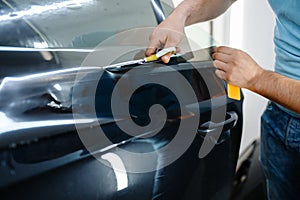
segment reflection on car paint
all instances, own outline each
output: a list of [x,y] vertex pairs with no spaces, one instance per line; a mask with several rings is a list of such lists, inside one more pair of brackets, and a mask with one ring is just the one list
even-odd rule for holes
[[[164,169],[148,173],[134,174],[127,171],[134,165],[160,166],[169,155],[160,154],[142,163],[132,160],[120,153],[119,148],[135,152],[155,151],[166,143],[176,131],[177,125],[180,121],[201,115],[199,124],[209,121],[211,110],[225,108],[240,113],[240,105],[232,101],[223,101],[226,94],[223,82],[216,78],[209,54],[205,51],[205,59],[196,61],[204,71],[201,75],[195,75],[187,60],[178,63],[179,58],[174,58],[175,62],[169,64],[183,74],[196,91],[199,102],[189,102],[184,106],[186,113],[179,113],[172,95],[152,86],[143,88],[138,91],[138,102],[148,94],[168,106],[169,115],[166,121],[167,126],[162,135],[168,132],[168,138],[146,138],[157,130],[142,133],[139,137],[130,137],[122,133],[114,126],[116,121],[125,121],[130,119],[122,116],[112,118],[109,112],[109,105],[99,111],[97,118],[90,117],[90,113],[86,112],[83,119],[75,122],[83,124],[92,133],[99,124],[106,129],[106,137],[111,138],[114,143],[96,145],[93,152],[88,152],[77,135],[72,114],[73,107],[83,110],[89,96],[85,95],[84,90],[99,82],[97,75],[102,66],[78,68],[87,54],[93,51],[94,47],[113,35],[125,29],[155,25],[165,18],[158,1],[124,0],[78,0],[50,0],[31,1],[17,0],[1,0],[3,11],[0,16],[0,31],[1,38],[0,47],[0,162],[0,187],[1,199],[29,198],[34,199],[54,199],[66,197],[84,199],[154,199],[159,196],[166,199],[208,199],[217,194],[225,198],[230,189],[229,184],[235,169],[235,156],[238,152],[238,148],[241,130],[241,121],[234,128],[230,136],[210,153],[208,158],[199,159],[198,153],[203,139],[196,133],[188,133],[196,136],[193,144],[181,158]],[[111,88],[127,71],[136,66],[105,70],[102,81],[107,88],[99,92],[98,105],[106,102]],[[131,118],[141,124],[147,124],[147,110],[142,104],[133,108]],[[151,75],[166,77],[169,72],[161,62],[146,66],[156,68]],[[76,75],[86,75],[84,79],[75,83],[83,88],[78,98],[72,98]],[[91,155],[109,162],[112,168],[105,166],[90,157]],[[133,81],[138,81],[148,76],[140,72],[136,77],[131,77]],[[114,170],[120,166],[126,174]],[[211,96],[207,93],[208,86],[211,91]],[[203,81],[203,76],[207,78],[208,82]],[[154,10],[154,16],[150,2]]]
[[117,183],[117,191],[123,190],[124,189],[128,187],[128,176],[123,162],[121,157],[114,153],[106,153],[101,156],[101,158],[108,161],[112,167],[113,170],[116,177]]
[[[65,1],[55,2],[49,3],[42,5],[34,5],[24,9],[11,12],[5,15],[1,15],[0,18],[0,22],[2,21],[6,21],[20,19],[25,18],[30,19],[30,16],[35,16],[43,14],[41,13],[56,11],[56,12],[61,9],[65,9],[68,8],[72,9],[76,9],[80,8],[86,4],[90,4],[95,0],[67,0]],[[14,6],[7,1],[2,1],[10,7],[10,8],[14,8]]]

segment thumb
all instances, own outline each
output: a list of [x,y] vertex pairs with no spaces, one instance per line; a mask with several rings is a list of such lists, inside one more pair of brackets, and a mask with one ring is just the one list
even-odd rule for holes
[[169,53],[165,54],[165,55],[161,57],[161,60],[165,63],[169,63],[171,57],[171,53]]

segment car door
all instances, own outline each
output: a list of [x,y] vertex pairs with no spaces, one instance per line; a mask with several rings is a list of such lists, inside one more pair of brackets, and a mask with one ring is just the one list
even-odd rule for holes
[[[238,155],[242,126],[242,101],[227,99],[225,83],[216,77],[210,56],[211,48],[206,48],[175,56],[168,65],[158,62],[133,65],[121,65],[111,68],[102,68],[105,59],[115,52],[123,52],[122,56],[113,57],[109,60],[115,63],[134,58],[141,54],[141,47],[133,43],[125,45],[121,42],[115,43],[116,40],[129,42],[129,37],[136,42],[141,34],[144,41],[149,36],[139,29],[146,26],[153,26],[163,18],[160,1],[95,1],[91,0],[79,1],[40,1],[39,5],[31,1],[16,1],[0,1],[5,11],[2,18],[2,27],[8,26],[26,32],[31,32],[27,38],[18,35],[14,39],[19,43],[9,43],[1,45],[2,67],[0,93],[0,117],[1,121],[0,144],[0,192],[3,199],[27,198],[36,199],[209,199],[222,199],[229,197]],[[24,41],[31,41],[36,37],[39,41],[23,45]],[[168,11],[168,6],[163,4],[163,8]],[[37,55],[38,59],[33,59],[32,55]],[[122,34],[125,29],[125,38]]]

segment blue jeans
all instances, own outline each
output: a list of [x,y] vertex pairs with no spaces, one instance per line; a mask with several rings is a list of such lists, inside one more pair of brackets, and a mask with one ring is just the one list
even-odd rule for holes
[[261,162],[266,177],[267,191],[269,200],[285,200],[300,199],[300,118],[296,118],[289,115],[289,114],[282,110],[274,103],[269,103],[261,119]]

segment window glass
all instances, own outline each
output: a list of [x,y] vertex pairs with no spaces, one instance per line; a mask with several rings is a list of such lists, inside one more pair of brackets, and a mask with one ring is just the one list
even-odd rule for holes
[[[18,45],[26,47],[30,46],[40,48],[73,47],[77,48],[82,47],[93,47],[110,36],[121,31],[132,28],[149,26],[153,27],[157,25],[156,19],[152,9],[151,0],[61,0],[25,0],[2,0],[0,20],[3,28],[0,32],[1,35],[5,34],[3,22],[12,25],[21,32],[26,35],[30,31],[35,33],[37,37],[41,38],[42,42],[29,43],[29,45],[10,43],[14,46]],[[19,27],[16,21],[21,21],[27,25],[27,28]],[[162,6],[167,9],[167,13],[171,10],[167,4]],[[26,37],[20,38],[18,40],[29,40]],[[4,13],[2,7],[8,8]],[[3,47],[8,45],[1,44]]]

